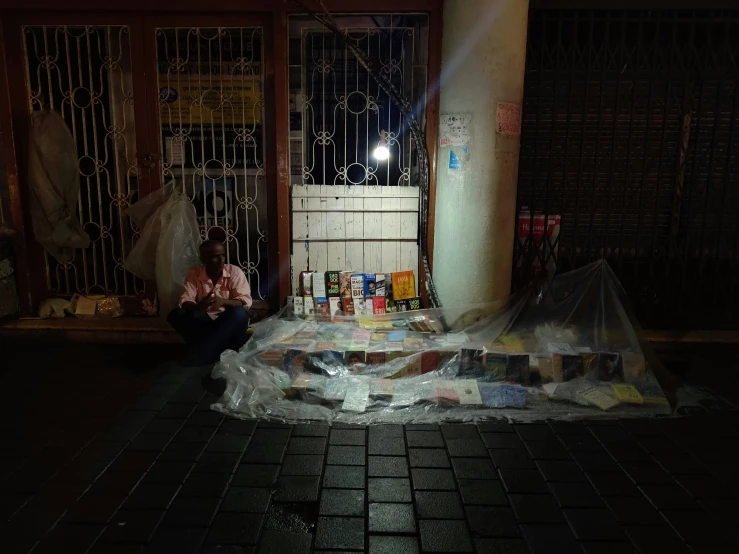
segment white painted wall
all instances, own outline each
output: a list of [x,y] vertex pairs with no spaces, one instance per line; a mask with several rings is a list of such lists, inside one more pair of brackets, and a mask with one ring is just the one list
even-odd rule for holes
[[496,132],[496,110],[498,102],[522,103],[526,43],[528,0],[444,0],[440,111],[442,115],[460,113],[472,115],[472,138],[462,171],[449,171],[449,147],[443,147],[439,150],[433,277],[440,298],[444,306],[462,305],[504,299],[509,295],[515,222],[516,191],[519,149],[519,137],[504,136]]
[[322,271],[335,270],[345,270],[357,272],[389,272],[413,270],[418,284],[418,248],[417,243],[419,196],[419,187],[304,185],[292,185],[292,233],[293,237],[292,276],[293,291],[298,291],[298,278],[301,271],[310,270]]

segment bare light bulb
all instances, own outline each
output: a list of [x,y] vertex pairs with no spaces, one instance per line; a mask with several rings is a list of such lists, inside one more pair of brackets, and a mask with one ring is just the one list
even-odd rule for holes
[[376,148],[373,153],[374,157],[378,160],[387,160],[390,154],[389,150],[386,145],[379,144]]

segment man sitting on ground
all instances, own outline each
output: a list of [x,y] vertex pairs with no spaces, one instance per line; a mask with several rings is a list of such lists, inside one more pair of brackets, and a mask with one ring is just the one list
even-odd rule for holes
[[168,321],[185,340],[187,348],[181,361],[182,365],[193,366],[211,364],[217,361],[224,350],[229,349],[237,350],[243,345],[249,322],[248,310],[252,304],[250,286],[242,270],[234,265],[226,264],[226,253],[224,245],[217,241],[209,240],[202,243],[200,247],[200,258],[203,264],[189,269],[184,285],[184,291],[180,297],[179,306],[169,313]]

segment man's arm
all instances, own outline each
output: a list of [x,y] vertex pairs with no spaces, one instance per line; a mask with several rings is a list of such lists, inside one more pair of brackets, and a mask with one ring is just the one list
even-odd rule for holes
[[197,277],[198,271],[195,269],[188,272],[184,285],[184,289],[180,297],[179,306],[184,309],[190,311],[207,309],[214,302],[213,293],[209,294],[198,302],[197,301]]
[[239,268],[235,267],[231,279],[231,290],[230,299],[223,305],[228,305],[237,306],[241,305],[248,310],[252,304],[252,299],[250,286],[243,271]]

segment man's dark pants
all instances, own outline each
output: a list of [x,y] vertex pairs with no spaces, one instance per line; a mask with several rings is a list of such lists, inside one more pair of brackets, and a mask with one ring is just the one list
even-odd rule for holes
[[185,353],[181,360],[182,364],[188,366],[198,366],[214,363],[219,360],[221,353],[227,349],[238,350],[243,345],[247,328],[249,324],[249,315],[246,309],[240,306],[227,306],[223,312],[214,320],[203,310],[186,310],[178,307],[170,312],[167,319],[170,324],[184,339],[187,345]]

